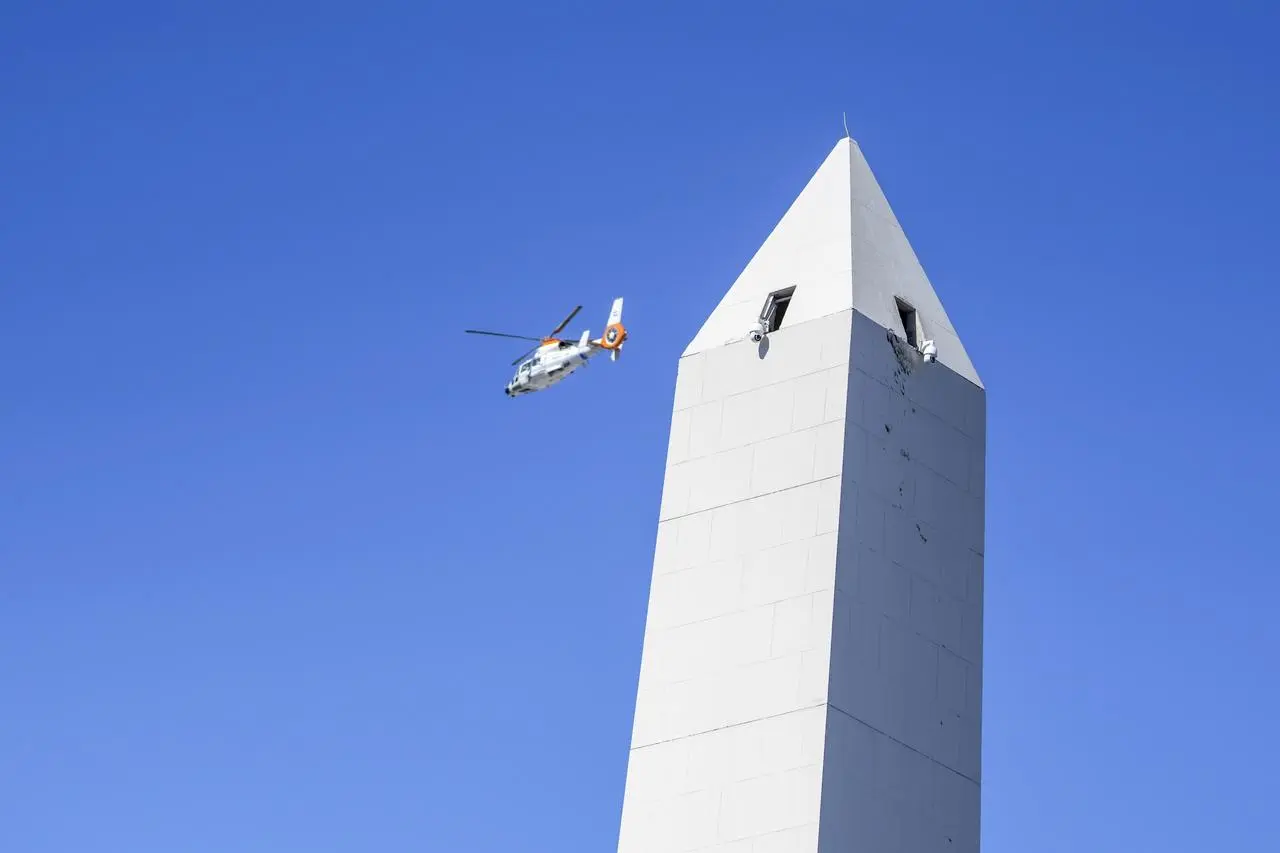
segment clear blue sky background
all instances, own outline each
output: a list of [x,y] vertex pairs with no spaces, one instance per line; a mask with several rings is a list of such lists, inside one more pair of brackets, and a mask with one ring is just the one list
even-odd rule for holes
[[[663,4],[353,4],[3,3],[0,15],[0,847],[7,853],[298,851],[611,851],[616,840],[676,357],[849,121],[990,388],[984,851],[1277,851],[1274,773],[1280,746],[1277,512],[1276,231],[1280,193],[1280,14],[1275,3]],[[577,328],[600,329],[612,296],[625,294],[632,339],[623,362],[600,362],[552,393],[511,401],[500,392],[518,347],[460,334],[474,325],[539,335],[582,302]]]

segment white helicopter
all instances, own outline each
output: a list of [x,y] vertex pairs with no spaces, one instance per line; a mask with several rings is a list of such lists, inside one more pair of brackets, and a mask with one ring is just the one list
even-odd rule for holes
[[562,340],[556,337],[580,311],[583,306],[578,306],[547,336],[539,338],[480,330],[465,330],[467,334],[472,334],[537,341],[537,345],[513,361],[512,365],[519,365],[514,376],[504,388],[505,395],[512,398],[549,388],[583,366],[594,356],[607,351],[612,362],[618,359],[628,334],[621,322],[623,298],[614,299],[604,332],[599,339],[591,340],[589,330],[585,330],[576,342]]

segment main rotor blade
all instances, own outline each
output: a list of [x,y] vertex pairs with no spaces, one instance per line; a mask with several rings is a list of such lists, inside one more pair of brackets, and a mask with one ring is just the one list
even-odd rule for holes
[[563,330],[582,308],[579,304],[558,327],[547,336],[549,337],[553,337]]
[[511,363],[513,367],[519,364],[539,349],[541,346],[535,346],[527,351],[517,358]]
[[544,340],[541,338],[488,331],[476,330],[464,330],[464,333],[508,338],[533,341],[539,341]]

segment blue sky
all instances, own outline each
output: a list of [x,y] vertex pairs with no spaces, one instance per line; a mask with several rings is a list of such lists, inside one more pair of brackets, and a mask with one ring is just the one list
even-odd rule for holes
[[[615,846],[677,355],[840,134],[843,110],[986,381],[989,395],[984,851],[1278,850],[1271,796],[1280,715],[1275,438],[1280,395],[1267,323],[1280,314],[1273,253],[1280,183],[1280,13],[1272,3],[563,4],[261,3],[4,4],[0,9],[0,620],[0,848],[9,851],[602,851]],[[517,348],[460,334],[475,325],[539,335],[577,304],[597,332],[615,295],[625,295],[631,339],[624,361],[598,364],[551,393],[510,401],[500,393]]]

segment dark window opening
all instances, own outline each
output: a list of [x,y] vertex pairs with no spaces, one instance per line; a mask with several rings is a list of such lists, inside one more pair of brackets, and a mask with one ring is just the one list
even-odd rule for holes
[[760,318],[766,334],[777,330],[781,325],[795,289],[795,286],[772,293],[767,297],[764,308],[761,313]]
[[909,345],[919,348],[918,320],[916,310],[903,300],[895,298],[900,319]]

